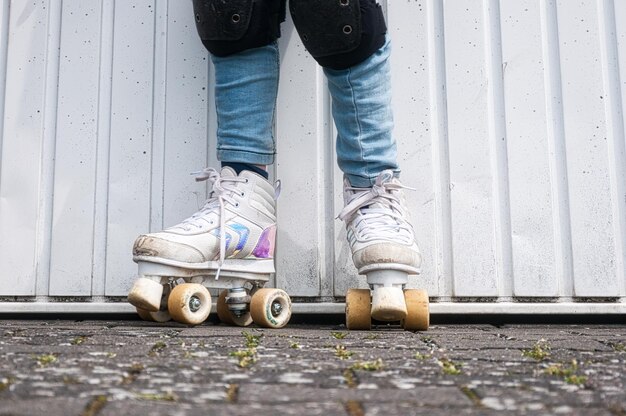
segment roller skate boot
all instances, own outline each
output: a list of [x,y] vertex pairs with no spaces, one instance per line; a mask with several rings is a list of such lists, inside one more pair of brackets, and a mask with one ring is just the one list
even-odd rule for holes
[[262,288],[275,270],[273,257],[275,244],[276,226],[275,202],[279,192],[279,182],[274,187],[264,178],[253,172],[243,171],[238,175],[227,166],[221,173],[210,167],[196,174],[196,181],[209,180],[212,184],[212,191],[209,198],[200,210],[180,223],[162,231],[139,236],[134,243],[133,260],[138,264],[139,276],[127,297],[143,319],[162,322],[171,319],[191,325],[198,324],[207,319],[211,309],[211,298],[208,288],[224,289],[217,300],[217,314],[223,322],[233,325],[246,326],[255,321],[259,326],[278,328],[287,324],[291,314],[291,300],[283,290]]
[[403,192],[404,187],[389,169],[379,174],[372,188],[359,188],[351,186],[348,179],[344,179],[344,207],[338,218],[346,222],[347,238],[352,254],[353,261],[360,275],[365,275],[371,289],[349,289],[346,296],[346,322],[348,329],[370,329],[372,318],[378,321],[400,321],[404,329],[411,330],[427,330],[429,323],[428,296],[424,290],[405,289],[409,275],[420,274],[421,255],[414,236],[414,231],[409,219],[409,214]]

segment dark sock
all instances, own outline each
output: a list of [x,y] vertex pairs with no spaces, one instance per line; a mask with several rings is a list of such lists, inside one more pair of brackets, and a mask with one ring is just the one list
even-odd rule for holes
[[221,162],[221,167],[229,167],[233,169],[238,175],[245,170],[253,172],[258,174],[268,180],[268,172],[255,165],[251,164],[236,162]]

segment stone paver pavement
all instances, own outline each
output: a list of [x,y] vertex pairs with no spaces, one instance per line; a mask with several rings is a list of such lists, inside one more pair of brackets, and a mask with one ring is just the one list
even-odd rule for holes
[[412,333],[388,326],[371,332],[347,331],[341,325],[293,325],[280,330],[229,327],[210,323],[192,328],[176,324],[161,325],[137,321],[0,320],[0,415],[84,415],[88,416],[153,415],[362,415],[533,414],[626,415],[626,325],[436,325],[425,333]]

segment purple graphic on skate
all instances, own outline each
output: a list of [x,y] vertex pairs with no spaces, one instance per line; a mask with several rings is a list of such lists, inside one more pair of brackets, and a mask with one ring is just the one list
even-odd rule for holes
[[274,250],[276,230],[276,226],[274,225],[263,231],[255,248],[252,253],[255,257],[260,258],[272,258],[274,254]]

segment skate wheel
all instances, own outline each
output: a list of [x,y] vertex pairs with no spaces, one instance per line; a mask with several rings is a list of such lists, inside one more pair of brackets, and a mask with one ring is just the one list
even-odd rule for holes
[[282,328],[287,324],[291,316],[291,302],[290,298],[286,292],[280,289],[260,288],[252,297],[250,307],[250,312],[253,320],[257,325],[268,328]]
[[196,325],[205,321],[209,315],[211,307],[211,297],[209,292],[203,285],[192,283],[183,283],[174,287],[169,296],[168,303],[168,310],[172,318],[178,322],[191,325]]
[[401,321],[402,326],[405,330],[412,331],[424,331],[428,329],[429,325],[429,300],[427,292],[425,290],[407,289],[404,292],[407,310],[407,315],[405,319]]
[[220,321],[228,325],[238,326],[245,327],[250,325],[253,321],[250,312],[248,311],[240,316],[235,315],[228,307],[226,303],[226,295],[228,294],[228,290],[223,290],[220,294],[217,301],[216,306],[218,316]]
[[371,330],[371,295],[369,289],[348,289],[346,296],[346,327],[351,330]]
[[163,291],[163,284],[148,278],[140,277],[135,282],[128,295],[128,302],[136,307],[144,310],[157,312],[160,308]]
[[145,310],[140,308],[136,308],[137,313],[141,319],[146,321],[162,323],[170,321],[172,319],[168,311],[160,311],[154,312]]

